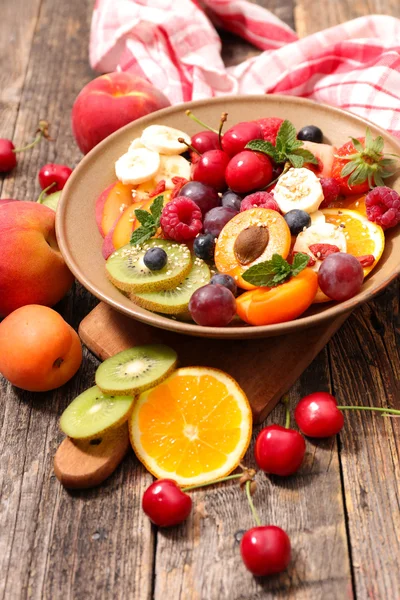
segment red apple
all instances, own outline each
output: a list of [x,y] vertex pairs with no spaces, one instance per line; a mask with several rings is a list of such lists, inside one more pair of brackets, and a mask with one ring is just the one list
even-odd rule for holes
[[21,201],[4,204],[1,209],[0,230],[0,316],[5,316],[20,307],[29,304],[37,304],[49,306],[55,305],[69,291],[74,279],[67,267],[57,245],[55,230],[55,211],[36,202]]
[[75,101],[72,111],[72,128],[75,139],[79,147],[84,154],[88,153],[91,149],[110,134],[127,124],[141,117],[170,105],[168,98],[159,90],[145,80],[129,73],[119,72],[114,72],[99,77],[88,83],[81,91]]

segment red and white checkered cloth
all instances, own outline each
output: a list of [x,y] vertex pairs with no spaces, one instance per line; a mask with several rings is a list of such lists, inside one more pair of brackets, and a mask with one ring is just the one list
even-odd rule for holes
[[[376,15],[356,19],[299,40],[292,30],[267,10],[243,0],[97,0],[93,16],[90,47],[91,66],[104,73],[120,69],[146,78],[167,95],[172,104],[227,94],[251,94],[274,93],[301,96],[349,110],[380,125],[387,130],[400,136],[400,20],[392,17]],[[239,35],[264,51],[260,54],[235,67],[225,68],[220,55],[221,43],[213,24]]]

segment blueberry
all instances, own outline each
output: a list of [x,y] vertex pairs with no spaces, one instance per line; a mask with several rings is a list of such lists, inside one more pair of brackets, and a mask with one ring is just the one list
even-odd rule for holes
[[237,293],[237,286],[235,281],[234,278],[229,275],[220,273],[216,273],[218,274],[213,275],[210,281],[210,284],[218,284],[223,286],[230,290],[235,297]]
[[311,224],[311,219],[310,215],[306,212],[302,210],[297,209],[293,209],[285,214],[284,218],[289,227],[290,231],[292,235],[298,235],[304,228],[308,228]]
[[196,256],[201,259],[207,261],[214,259],[215,238],[212,234],[208,233],[206,234],[200,234],[195,238],[193,246],[193,250]]
[[313,125],[309,125],[304,127],[298,132],[297,137],[300,140],[313,142],[318,143],[322,143],[323,139],[323,134],[321,129]]
[[146,267],[152,271],[158,271],[162,269],[167,263],[168,257],[166,252],[161,248],[157,247],[153,247],[146,252],[143,258],[144,263]]
[[241,201],[242,203],[242,197],[236,193],[230,190],[227,190],[222,196],[222,206],[232,208],[237,211],[240,211]]

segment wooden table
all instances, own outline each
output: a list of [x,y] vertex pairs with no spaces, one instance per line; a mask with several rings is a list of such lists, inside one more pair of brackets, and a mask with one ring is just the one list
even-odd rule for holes
[[[101,489],[78,493],[66,493],[52,473],[52,458],[63,436],[58,429],[58,417],[72,398],[91,384],[98,361],[85,350],[83,367],[70,383],[53,393],[31,394],[13,389],[5,380],[0,381],[1,506],[0,511],[0,588],[3,599],[31,598],[38,599],[79,598],[184,600],[249,600],[277,598],[340,600],[347,598],[393,600],[400,598],[400,472],[399,459],[400,421],[360,412],[345,415],[345,426],[339,438],[308,444],[305,464],[297,475],[283,480],[258,476],[259,490],[254,500],[264,520],[286,528],[293,542],[293,561],[286,574],[265,580],[252,578],[240,563],[239,544],[241,531],[253,525],[245,497],[236,485],[226,484],[197,494],[193,516],[183,526],[164,532],[152,528],[140,509],[141,494],[152,480],[132,454]],[[76,165],[81,157],[70,131],[70,112],[75,95],[95,74],[89,69],[87,54],[92,2],[87,0],[1,0],[0,136],[13,138],[16,147],[29,139],[40,117],[51,121],[55,143],[42,145],[20,157],[18,168],[0,182],[1,196],[34,200],[38,195],[37,171],[44,163],[54,161]],[[343,402],[400,408],[399,305],[398,282],[374,301],[357,310],[291,390],[292,405],[302,396],[318,389],[332,390]],[[399,14],[398,0],[258,0],[304,35],[366,13]],[[78,283],[57,309],[75,327],[97,302]],[[225,59],[230,65],[257,51],[226,34],[224,49]],[[278,407],[268,421],[283,419],[282,409]],[[245,462],[252,463],[252,451]]]

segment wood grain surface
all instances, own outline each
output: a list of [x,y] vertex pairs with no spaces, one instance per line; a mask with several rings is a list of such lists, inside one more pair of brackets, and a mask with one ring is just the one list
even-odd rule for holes
[[[225,600],[293,599],[298,600],[340,600],[353,597],[363,600],[398,600],[400,587],[398,563],[400,531],[399,457],[400,421],[359,413],[345,413],[345,428],[336,441],[307,442],[307,459],[297,475],[283,480],[258,475],[259,489],[254,499],[263,521],[283,526],[292,538],[295,557],[287,573],[264,581],[250,576],[241,564],[238,547],[241,531],[252,525],[246,499],[235,483],[195,493],[195,511],[187,523],[173,530],[160,532],[151,526],[141,511],[140,498],[152,479],[131,454],[99,489],[67,493],[52,473],[53,456],[62,439],[57,423],[62,410],[78,393],[91,385],[98,360],[85,350],[83,366],[73,380],[56,392],[34,395],[16,390],[0,378],[0,597],[6,600],[24,598],[44,599]],[[88,66],[87,51],[92,3],[88,0],[1,0],[0,136],[12,137],[16,146],[30,139],[40,118],[49,118],[56,142],[42,145],[20,157],[17,170],[0,180],[1,196],[33,200],[38,196],[37,170],[48,161],[66,162],[72,167],[81,159],[70,130],[70,109],[81,87],[94,76]],[[296,383],[290,393],[292,407],[301,396],[319,389],[332,390],[343,403],[400,407],[399,388],[399,290],[397,281],[374,301],[356,311]],[[305,35],[350,18],[372,13],[399,14],[398,0],[257,0]],[[78,283],[57,308],[75,328],[97,303]],[[225,36],[224,57],[232,65],[257,51],[232,36]],[[283,409],[279,405],[267,421],[283,422]],[[245,464],[252,465],[252,450],[248,452]]]

